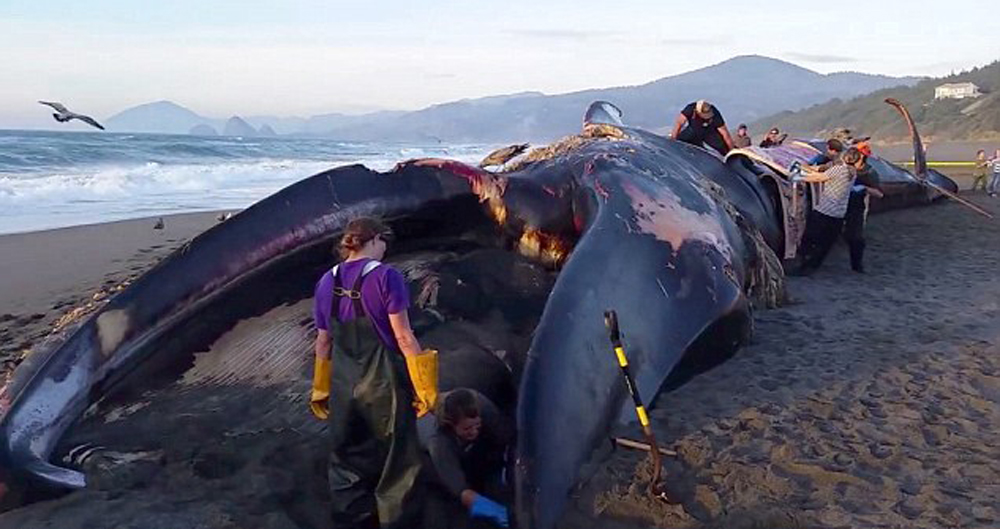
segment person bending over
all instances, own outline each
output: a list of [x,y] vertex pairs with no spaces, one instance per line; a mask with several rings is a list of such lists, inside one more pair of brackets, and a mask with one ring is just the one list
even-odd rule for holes
[[733,140],[722,116],[712,104],[704,100],[688,103],[676,118],[671,138],[698,146],[708,145],[723,155],[734,148]]
[[794,275],[809,275],[819,268],[842,231],[849,200],[849,196],[856,177],[857,171],[861,166],[861,154],[857,149],[852,147],[845,152],[840,162],[824,172],[812,174],[801,179],[808,183],[822,183],[818,201],[809,213],[801,247],[802,255],[802,262]]
[[502,478],[505,465],[505,455],[513,436],[512,429],[494,404],[482,394],[466,388],[458,388],[443,395],[436,416],[438,422],[436,430],[427,443],[436,478],[435,484],[430,488],[424,529],[459,529],[469,527],[508,527],[508,509],[496,500],[507,496]]

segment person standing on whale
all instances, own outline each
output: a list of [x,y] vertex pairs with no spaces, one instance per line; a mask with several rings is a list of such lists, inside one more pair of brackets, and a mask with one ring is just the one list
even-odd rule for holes
[[734,148],[734,143],[722,116],[712,104],[705,100],[700,100],[689,104],[677,115],[671,137],[674,139],[699,146],[708,145],[724,156],[730,150]]
[[736,136],[733,140],[734,148],[743,148],[752,146],[752,139],[749,135],[747,125],[741,123],[738,127]]
[[314,388],[310,404],[313,413],[328,420],[332,447],[328,470],[333,526],[342,529],[417,527],[423,503],[418,480],[423,470],[423,455],[416,429],[416,416],[433,409],[437,399],[437,352],[423,353],[408,320],[409,294],[403,277],[397,270],[380,262],[394,236],[386,225],[372,218],[358,218],[347,224],[338,247],[345,260],[326,273],[317,284],[314,311],[316,327]]

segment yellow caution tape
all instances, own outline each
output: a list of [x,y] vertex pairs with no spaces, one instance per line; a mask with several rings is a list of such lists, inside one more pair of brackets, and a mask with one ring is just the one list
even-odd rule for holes
[[[967,161],[928,161],[927,164],[930,167],[971,167],[975,165],[975,162]],[[915,165],[913,161],[904,161],[899,163],[900,165],[909,166]]]

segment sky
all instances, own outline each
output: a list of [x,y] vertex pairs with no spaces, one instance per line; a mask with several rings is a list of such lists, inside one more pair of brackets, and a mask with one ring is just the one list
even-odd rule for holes
[[859,9],[837,10],[830,3],[775,0],[764,2],[717,0],[703,4],[665,0],[572,1],[370,0],[365,2],[334,0],[175,0],[160,2],[113,0],[0,0],[0,128],[51,127],[48,110],[34,102],[39,99],[60,100],[72,109],[103,119],[133,105],[168,99],[209,117],[240,115],[311,115],[330,112],[360,112],[378,109],[414,109],[457,99],[529,91],[559,93],[590,88],[640,84],[720,62],[736,55],[755,54],[786,60],[822,73],[847,70],[894,75],[945,75],[1000,60],[1000,39],[997,32],[995,0],[965,0],[960,9],[930,2],[896,1],[869,2]]

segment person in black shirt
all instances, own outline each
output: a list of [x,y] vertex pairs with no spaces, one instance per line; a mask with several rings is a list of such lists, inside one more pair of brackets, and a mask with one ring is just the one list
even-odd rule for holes
[[483,523],[489,523],[488,527],[508,527],[508,509],[500,502],[508,495],[502,482],[506,451],[513,441],[513,428],[491,400],[474,390],[458,388],[443,396],[437,414],[438,426],[427,443],[436,478],[428,496],[424,529],[459,529],[469,527],[483,527]]
[[677,115],[671,138],[698,146],[708,145],[723,155],[734,148],[734,144],[721,113],[710,103],[704,100],[700,100],[689,104]]
[[849,248],[852,271],[864,274],[863,256],[866,245],[864,237],[864,231],[869,205],[869,197],[873,196],[880,199],[883,195],[877,171],[867,161],[872,152],[870,146],[865,140],[854,146],[861,153],[863,166],[858,170],[856,179],[850,195],[843,233],[843,237]]

